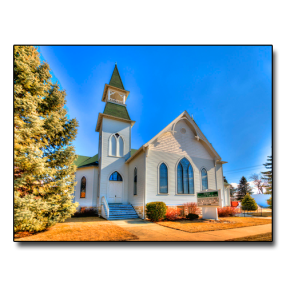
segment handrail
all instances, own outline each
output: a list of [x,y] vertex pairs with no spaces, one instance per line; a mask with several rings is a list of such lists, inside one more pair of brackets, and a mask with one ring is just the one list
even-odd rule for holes
[[107,201],[103,195],[102,197],[101,202],[101,206],[102,204],[105,208],[106,214],[106,219],[110,218],[109,217],[109,206]]

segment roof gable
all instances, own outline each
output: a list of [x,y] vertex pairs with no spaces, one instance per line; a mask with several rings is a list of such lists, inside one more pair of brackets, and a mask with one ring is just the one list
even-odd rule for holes
[[187,123],[195,134],[195,138],[200,142],[206,147],[208,151],[212,153],[216,160],[221,160],[221,158],[214,148],[209,142],[193,119],[194,118],[191,118],[187,111],[185,111],[181,114],[169,124],[161,131],[155,136],[145,144],[138,149],[134,154],[135,156],[132,155],[125,163],[129,163],[132,159],[136,157],[137,153],[141,152],[156,140],[162,135],[167,132],[170,132],[174,133],[175,131],[176,123],[181,120],[186,120]]

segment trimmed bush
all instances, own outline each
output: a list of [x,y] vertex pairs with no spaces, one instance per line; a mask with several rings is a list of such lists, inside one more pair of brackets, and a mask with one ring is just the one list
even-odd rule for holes
[[258,207],[255,200],[248,194],[246,194],[241,202],[242,208],[244,210],[255,210],[253,211],[257,210]]
[[81,209],[75,213],[74,213],[73,217],[87,217],[98,216],[98,214],[97,210],[93,207],[81,207]]
[[179,209],[173,208],[168,208],[166,214],[166,219],[169,220],[175,220],[180,216],[181,212]]
[[190,213],[199,215],[201,213],[201,209],[197,206],[197,203],[193,202],[191,203],[185,203],[184,205],[184,209],[187,214],[189,214]]
[[166,204],[163,202],[151,202],[147,204],[146,205],[146,209],[147,209],[146,213],[148,218],[152,221],[156,222],[165,218],[166,214],[167,208]]
[[234,215],[240,212],[239,208],[229,207],[229,206],[227,207],[217,208],[219,218],[220,217],[229,217],[236,216]]
[[190,213],[185,217],[190,220],[198,219],[199,217],[199,215],[191,213]]

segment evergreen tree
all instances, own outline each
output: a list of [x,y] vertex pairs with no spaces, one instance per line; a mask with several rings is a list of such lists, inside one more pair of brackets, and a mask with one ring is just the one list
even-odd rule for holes
[[247,180],[243,175],[242,178],[240,180],[239,184],[237,188],[237,192],[236,193],[238,202],[239,201],[241,201],[247,193],[252,193],[252,189],[247,181]]
[[57,83],[52,83],[48,63],[40,63],[39,53],[36,48],[31,46],[14,46],[14,53],[14,221],[15,231],[23,230],[30,231],[41,231],[71,216],[76,210],[77,204],[72,202],[75,183],[75,175],[76,168],[73,163],[76,158],[75,151],[71,143],[76,137],[78,122],[74,119],[68,120],[65,105],[65,91],[61,91]]
[[242,208],[244,210],[257,210],[258,207],[256,201],[247,193],[244,197],[241,202]]
[[225,176],[223,177],[224,179],[224,183],[227,183],[228,185],[228,182]]
[[267,183],[266,189],[268,194],[271,193],[272,193],[272,154],[271,156],[267,156],[268,158],[266,163],[264,164],[263,164],[267,170],[269,171],[261,172],[263,175],[263,179],[266,180],[268,184]]

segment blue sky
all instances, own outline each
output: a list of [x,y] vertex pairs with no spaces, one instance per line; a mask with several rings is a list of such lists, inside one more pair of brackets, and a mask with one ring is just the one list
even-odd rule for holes
[[272,128],[272,49],[268,46],[127,46],[42,46],[38,48],[41,54],[41,59],[46,61],[50,66],[54,80],[58,81],[67,94],[67,106],[70,118],[76,118],[79,122],[78,134],[74,144],[78,155],[94,156],[98,152],[98,134],[95,130],[98,114],[103,111],[105,103],[101,102],[104,84],[109,82],[116,61],[125,89],[131,92],[126,103],[131,119],[137,121],[132,129],[132,148],[137,149],[148,141],[185,110],[194,117],[195,121],[222,158],[229,163],[224,165],[224,174],[230,183],[238,183],[243,174],[248,180],[251,174],[266,170],[263,165],[271,152]]

